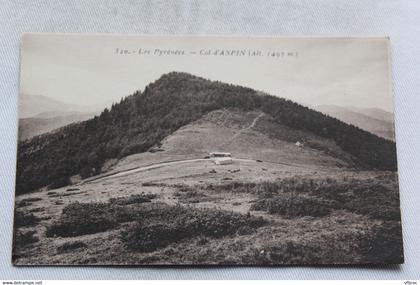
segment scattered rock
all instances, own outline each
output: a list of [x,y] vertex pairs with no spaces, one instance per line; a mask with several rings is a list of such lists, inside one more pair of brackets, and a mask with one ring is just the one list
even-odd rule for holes
[[206,244],[210,241],[209,240],[205,238],[201,238],[197,241],[197,245],[201,246]]
[[80,190],[79,188],[69,188],[65,191],[68,192],[70,192]]
[[85,248],[87,247],[87,244],[83,242],[79,241],[75,241],[71,242],[66,242],[57,248],[57,253],[65,253],[73,251],[76,249]]
[[45,208],[43,207],[35,207],[37,208],[30,209],[29,212],[33,213],[37,212],[41,212],[45,210]]
[[152,148],[148,151],[151,153],[162,152],[165,150],[159,147],[153,147],[155,148]]
[[247,235],[255,233],[257,231],[253,228],[248,226],[244,226],[240,227],[237,231],[237,234],[242,235]]
[[32,205],[32,202],[34,202],[42,200],[42,199],[43,198],[36,197],[32,198],[22,199],[21,201],[17,202],[16,203],[16,207],[23,207]]

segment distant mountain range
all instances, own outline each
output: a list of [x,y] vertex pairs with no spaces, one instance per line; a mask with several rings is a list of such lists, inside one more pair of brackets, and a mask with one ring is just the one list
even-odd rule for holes
[[50,132],[72,123],[83,121],[92,118],[96,113],[70,112],[49,112],[47,113],[42,113],[34,117],[30,118],[23,118],[19,120],[19,125],[18,140],[24,140],[29,139],[35,136]]
[[[164,75],[146,87],[144,91],[138,91],[106,109],[99,116],[63,127],[58,130],[20,142],[18,146],[16,189],[17,194],[27,193],[44,187],[53,188],[69,185],[71,176],[78,175],[84,178],[99,174],[105,162],[111,159],[120,159],[132,154],[147,152],[159,146],[182,127],[187,128],[189,137],[185,137],[185,133],[177,133],[178,143],[172,144],[174,152],[182,152],[187,155],[195,151],[187,146],[198,148],[204,144],[195,137],[197,127],[190,127],[194,122],[202,120],[200,124],[211,124],[213,144],[208,149],[219,148],[235,150],[234,143],[238,144],[242,153],[256,158],[255,154],[263,150],[262,141],[274,140],[275,144],[265,144],[264,149],[273,153],[267,157],[275,157],[292,162],[296,156],[296,163],[301,163],[302,167],[307,163],[325,165],[340,163],[346,167],[369,170],[374,169],[395,171],[397,166],[396,161],[395,143],[286,99],[264,94],[249,88],[209,80],[186,73],[172,72]],[[242,127],[245,133],[255,128],[257,137],[253,139],[254,143],[249,140],[237,142],[238,122],[244,122]],[[230,141],[226,135],[219,134],[222,138],[218,144],[217,136],[221,129],[218,124],[228,128],[227,133],[236,133]],[[305,154],[293,155],[297,150],[296,141],[301,141],[305,146]],[[228,111],[233,117],[224,117],[219,114]]]
[[52,131],[61,127],[72,123],[86,120],[101,112],[103,108],[92,106],[86,106],[66,103],[41,95],[30,95],[22,94],[19,99],[19,132],[18,139],[23,140],[31,138],[38,135]]
[[320,105],[312,107],[316,110],[333,117],[338,119],[349,124],[356,126],[362,129],[370,132],[379,136],[390,140],[395,141],[394,114],[380,109],[372,108],[345,107],[333,105]]

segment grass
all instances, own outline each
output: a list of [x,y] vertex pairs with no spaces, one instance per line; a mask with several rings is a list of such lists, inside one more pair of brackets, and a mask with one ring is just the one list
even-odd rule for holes
[[266,211],[271,214],[277,214],[282,215],[288,217],[293,217],[308,216],[319,217],[329,215],[333,209],[337,207],[337,204],[331,201],[310,196],[299,195],[292,193],[284,193],[274,198],[268,198],[259,200],[251,206],[251,210],[260,211]]
[[[283,189],[288,192],[295,192],[306,193],[324,199],[336,201],[339,209],[344,209],[354,213],[366,215],[376,219],[389,220],[393,220],[400,221],[400,216],[399,199],[398,186],[393,184],[389,176],[363,180],[351,178],[346,181],[341,181],[333,179],[317,181],[311,180],[304,180],[297,186],[291,186]],[[293,185],[293,181],[288,181],[288,185]]]
[[379,263],[401,263],[404,261],[403,252],[403,242],[401,232],[401,226],[400,222],[394,221],[387,221],[379,225],[375,225],[372,229],[373,234],[371,236],[366,242],[364,246],[364,253],[362,261],[366,263],[370,263],[374,264]]
[[[268,228],[263,234],[255,236],[255,245],[250,252],[243,256],[242,262],[248,263],[269,265],[278,264],[365,264],[387,263],[394,264],[401,263],[403,259],[402,243],[399,222],[393,221],[383,221],[373,220],[368,217],[350,213],[345,211],[338,211],[328,216],[307,220],[296,219],[282,220],[281,226]],[[265,241],[260,241],[262,236]]]
[[321,237],[319,235],[317,240],[310,240],[298,237],[290,238],[285,239],[277,243],[270,243],[262,248],[256,249],[250,255],[247,259],[260,264],[268,265],[277,264],[298,264],[303,265],[308,264],[342,264],[347,262],[354,263],[357,259],[361,252],[360,247],[361,242],[358,240],[363,238],[360,232],[350,233],[352,232],[342,232],[328,233]]
[[[198,206],[169,205],[155,200],[156,196],[143,193],[125,197],[118,197],[102,203],[73,203],[66,206],[57,218],[47,222],[46,236],[50,238],[60,237],[49,244],[59,244],[48,248],[49,252],[38,256],[54,264],[63,253],[70,257],[72,264],[264,264],[298,264],[399,263],[403,261],[401,229],[399,218],[399,201],[396,177],[388,173],[369,174],[357,177],[338,175],[333,178],[315,176],[311,178],[298,176],[270,182],[252,183],[240,183],[232,181],[225,181],[215,185],[200,184],[194,187],[181,184],[166,185],[174,190],[178,201],[186,203],[200,202],[215,196],[223,197],[224,192],[241,194],[242,210],[250,204],[252,211],[264,211],[272,215],[269,219],[217,209],[202,208]],[[14,258],[27,259],[28,249],[42,251],[41,242],[37,243],[37,236],[31,228],[22,228],[19,234],[15,232]],[[39,220],[27,210],[16,213],[16,223],[20,225],[35,226]],[[93,236],[83,236],[97,233],[104,233]],[[235,199],[231,204],[239,205]]]
[[326,178],[320,179],[314,179],[298,176],[284,179],[272,182],[250,183],[245,183],[237,182],[206,186],[205,191],[224,191],[249,193],[257,195],[260,199],[253,207],[254,210],[264,210],[273,213],[289,216],[297,216],[306,215],[305,212],[310,216],[326,215],[332,210],[346,210],[355,213],[365,215],[376,219],[400,221],[400,215],[398,185],[394,174],[385,173],[369,179],[356,179],[352,177],[345,177],[341,179]]

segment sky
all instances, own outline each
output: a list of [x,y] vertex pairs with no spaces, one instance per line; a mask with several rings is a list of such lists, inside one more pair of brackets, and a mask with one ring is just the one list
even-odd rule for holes
[[262,38],[173,36],[175,37],[59,34],[26,34],[22,37],[21,55],[20,94],[41,95],[71,104],[105,106],[117,101],[137,90],[144,90],[145,86],[159,78],[162,74],[173,71],[182,71],[214,80],[245,86],[277,96],[290,99],[308,106],[326,104],[367,108],[379,108],[393,112],[393,96],[390,75],[389,43],[387,38]]

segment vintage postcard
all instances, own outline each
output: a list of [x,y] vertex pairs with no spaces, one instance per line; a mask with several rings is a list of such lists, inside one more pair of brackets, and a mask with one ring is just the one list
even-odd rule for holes
[[19,124],[14,225],[13,265],[236,265],[403,264],[403,254],[390,61],[389,38],[252,38],[230,37],[84,35],[68,34],[26,34],[22,37],[19,106]]

